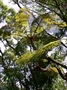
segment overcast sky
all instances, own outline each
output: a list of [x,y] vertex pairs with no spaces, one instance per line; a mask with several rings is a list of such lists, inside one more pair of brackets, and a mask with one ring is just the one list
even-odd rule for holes
[[10,0],[2,0],[4,4],[11,8],[15,8],[13,9],[17,12],[19,9],[19,7],[11,2],[8,1]]

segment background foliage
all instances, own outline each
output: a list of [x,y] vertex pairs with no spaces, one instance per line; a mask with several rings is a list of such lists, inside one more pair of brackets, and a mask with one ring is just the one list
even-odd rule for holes
[[[7,6],[3,4],[2,0],[0,0],[0,23],[5,23],[4,25],[0,27],[0,42],[3,46],[0,47],[0,68],[2,68],[0,72],[0,86],[2,90],[65,90],[67,89],[66,84],[67,79],[65,71],[66,71],[67,67],[66,65],[67,63],[65,60],[67,51],[67,9],[67,1],[65,0],[59,0],[61,1],[53,0],[10,0],[10,3],[13,2],[13,4],[17,4],[19,8],[19,11],[17,12],[12,8],[8,8]],[[58,72],[61,70],[62,74]],[[3,48],[5,48],[4,52],[3,49]]]

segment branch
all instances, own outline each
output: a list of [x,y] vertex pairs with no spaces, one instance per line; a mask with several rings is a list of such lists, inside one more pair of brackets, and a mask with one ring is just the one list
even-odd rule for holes
[[19,4],[18,0],[15,1],[15,0],[12,1],[16,4],[17,4],[20,9],[21,7]]
[[47,35],[48,35],[56,39],[59,39],[57,37],[49,33],[44,29]]
[[62,19],[62,16],[53,9],[49,8],[50,7],[45,6],[42,4],[38,2],[37,2],[39,5],[45,8],[46,8],[52,12],[54,12],[56,14]]
[[62,41],[61,43],[66,49],[67,47]]
[[31,45],[33,48],[33,50],[37,50],[37,49],[34,43],[34,36],[30,36],[30,38],[27,34],[28,39],[29,38]]
[[16,5],[17,4],[20,9],[21,7],[17,1]]
[[32,41],[30,41],[32,46],[34,50],[38,50],[37,49],[34,44],[34,41],[30,40]]
[[54,64],[59,65],[66,69],[67,69],[67,66],[66,66],[59,62],[55,60],[50,57],[46,57],[48,56],[44,57],[49,61],[53,62]]
[[33,71],[30,65],[29,64],[29,68],[32,75],[34,84],[36,88],[36,90],[38,90],[38,85],[36,75]]
[[1,55],[2,59],[2,64],[5,70],[7,67],[7,66],[5,62],[3,56],[4,58],[4,54],[2,52],[0,48],[0,52],[2,56]]
[[59,10],[62,15],[62,19],[67,23],[67,21],[63,12],[60,7],[59,1],[58,3],[57,0],[54,0],[56,5],[57,5],[58,10]]
[[35,67],[37,70],[45,72],[49,70],[50,66],[50,64],[48,64],[46,68],[43,68],[39,65]]
[[55,3],[58,9],[63,16],[65,15],[63,13],[58,2],[56,1],[58,0],[54,0]]
[[[53,37],[54,38],[59,40],[59,38],[55,37],[57,36],[52,35],[45,30],[46,34],[48,34],[48,35]],[[61,41],[60,43],[66,48],[67,48],[67,46]]]
[[16,49],[10,45],[8,40],[6,39],[5,39],[9,47],[13,49],[14,50]]
[[62,78],[62,79],[66,80],[64,75],[61,71],[58,65],[56,65],[57,71],[58,69],[59,74]]
[[[56,11],[53,8],[52,9],[50,7],[47,7],[48,5],[45,2],[46,6],[43,5],[42,3],[39,2],[37,2],[41,6],[45,8],[46,8],[52,12],[53,12],[58,15],[61,19],[67,23],[67,21],[61,9],[59,9],[60,7],[58,9],[60,11],[60,13],[57,13],[57,11]],[[52,6],[53,6],[53,5]],[[61,13],[61,14],[60,14]]]

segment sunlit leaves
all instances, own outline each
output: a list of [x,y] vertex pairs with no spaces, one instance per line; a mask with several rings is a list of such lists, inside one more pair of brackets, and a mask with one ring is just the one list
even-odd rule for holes
[[28,22],[29,18],[30,18],[29,13],[27,9],[22,8],[22,10],[21,8],[19,12],[16,16],[16,22],[20,25],[26,27],[28,26]]
[[46,45],[42,48],[36,51],[24,54],[19,57],[16,61],[18,64],[29,63],[27,62],[35,61],[36,62],[44,58],[46,53],[46,52],[55,47],[61,42],[59,41],[55,41],[53,42],[52,42]]
[[51,14],[49,15],[45,18],[44,16],[42,21],[48,25],[57,25],[58,27],[62,27],[67,26],[65,22],[61,21],[59,17],[58,16],[54,14]]
[[33,56],[33,53],[27,53],[25,54],[24,54],[16,60],[17,63],[21,65],[25,63],[28,63]]
[[51,70],[55,72],[56,73],[58,73],[58,69],[57,71],[56,67],[51,67]]

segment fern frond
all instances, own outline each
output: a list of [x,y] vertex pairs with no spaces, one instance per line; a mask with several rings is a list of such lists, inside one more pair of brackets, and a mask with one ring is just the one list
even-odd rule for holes
[[16,63],[21,64],[28,63],[34,61],[36,62],[44,58],[44,57],[49,50],[57,46],[60,42],[60,40],[55,41],[48,43],[50,44],[44,45],[44,47],[40,49],[33,52],[31,52],[21,55],[16,61]]

